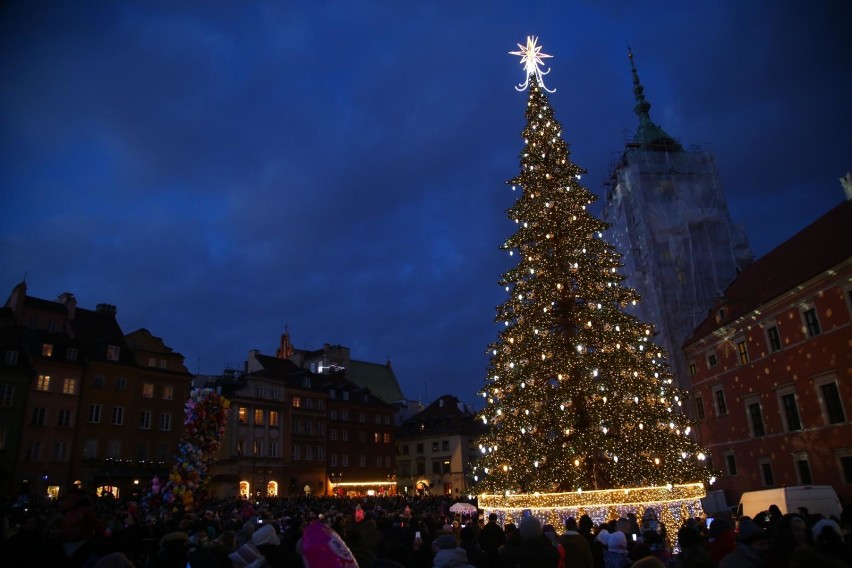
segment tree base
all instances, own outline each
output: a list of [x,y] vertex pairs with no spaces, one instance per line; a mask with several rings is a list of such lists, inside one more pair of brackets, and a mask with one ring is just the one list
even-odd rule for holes
[[525,514],[534,516],[544,525],[553,525],[558,535],[563,533],[566,520],[571,516],[578,520],[584,514],[589,516],[596,526],[614,519],[624,518],[632,511],[640,523],[647,509],[654,508],[659,521],[667,527],[668,536],[671,545],[684,519],[702,516],[703,511],[700,499],[707,493],[702,483],[689,484],[657,487],[644,487],[558,493],[512,494],[507,495],[485,494],[478,495],[478,505],[486,517],[492,513],[497,514],[499,524],[513,523],[517,525]]

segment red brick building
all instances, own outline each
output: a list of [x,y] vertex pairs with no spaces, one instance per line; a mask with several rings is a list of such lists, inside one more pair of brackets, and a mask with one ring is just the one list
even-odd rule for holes
[[742,492],[791,485],[824,484],[833,486],[844,503],[852,506],[852,237],[852,200],[841,204],[742,271],[684,346],[691,375],[692,390],[701,443],[711,450],[714,467],[722,472],[714,489],[724,489],[729,503],[737,503]]

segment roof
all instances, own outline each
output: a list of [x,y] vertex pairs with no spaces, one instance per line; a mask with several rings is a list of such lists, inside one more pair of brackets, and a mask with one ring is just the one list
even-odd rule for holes
[[475,411],[451,395],[442,395],[423,410],[403,422],[398,437],[420,437],[425,435],[430,436],[440,433],[479,434],[485,430],[485,425],[476,419]]
[[352,360],[346,374],[348,379],[359,386],[370,390],[376,396],[389,404],[405,398],[390,364],[381,364]]
[[[852,225],[852,201],[845,201],[744,269],[733,281],[724,292],[723,297],[711,310],[707,317],[696,329],[684,345],[688,345],[706,336],[726,322],[732,321],[770,302],[789,290],[852,257],[852,239],[843,237]],[[726,308],[725,320],[719,323],[714,315],[721,306]]]

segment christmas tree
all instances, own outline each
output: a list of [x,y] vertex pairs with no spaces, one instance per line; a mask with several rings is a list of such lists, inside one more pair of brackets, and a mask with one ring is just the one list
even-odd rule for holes
[[517,90],[529,89],[519,175],[507,183],[520,195],[507,213],[518,229],[501,247],[518,262],[499,280],[509,296],[497,309],[496,320],[501,328],[498,339],[490,347],[491,361],[481,394],[488,402],[479,416],[491,428],[478,442],[480,453],[475,472],[480,492],[545,492],[658,486],[706,481],[712,476],[703,451],[690,436],[691,422],[680,410],[686,394],[674,386],[663,350],[654,343],[654,327],[627,313],[627,307],[639,301],[636,291],[622,286],[621,255],[602,238],[607,225],[590,213],[589,207],[597,198],[579,182],[585,171],[571,161],[568,143],[549,103],[541,66],[543,55],[532,36],[519,53],[527,71],[527,81]]

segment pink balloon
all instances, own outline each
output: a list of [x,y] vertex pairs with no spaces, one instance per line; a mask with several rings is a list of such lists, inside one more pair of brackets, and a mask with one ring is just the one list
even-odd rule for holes
[[350,550],[340,536],[320,521],[313,521],[304,529],[302,539],[302,555],[306,568],[358,568],[358,564]]

